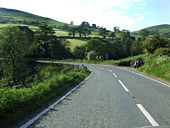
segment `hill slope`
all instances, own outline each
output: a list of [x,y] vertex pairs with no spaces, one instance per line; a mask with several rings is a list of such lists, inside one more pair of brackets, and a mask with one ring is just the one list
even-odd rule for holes
[[47,23],[47,24],[56,28],[62,26],[66,25],[67,24],[57,21],[47,18],[39,16],[29,13],[25,12],[12,9],[0,8],[0,24],[24,24],[26,25],[37,26],[41,23]]
[[166,24],[162,24],[162,25],[153,26],[146,28],[147,30],[152,31],[152,30],[155,31],[157,30],[162,34],[170,32],[170,25]]

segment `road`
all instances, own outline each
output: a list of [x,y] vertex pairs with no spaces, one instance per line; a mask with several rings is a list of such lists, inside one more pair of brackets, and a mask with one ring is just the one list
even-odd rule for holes
[[153,80],[147,78],[129,71],[112,66],[106,66],[92,65],[88,64],[90,65],[86,65],[93,73],[88,80],[87,80],[78,88],[74,91],[68,96],[63,99],[60,103],[56,105],[49,111],[30,126],[30,128],[131,128],[151,126],[160,126],[163,128],[170,128],[170,110],[170,89],[169,85],[163,84]]

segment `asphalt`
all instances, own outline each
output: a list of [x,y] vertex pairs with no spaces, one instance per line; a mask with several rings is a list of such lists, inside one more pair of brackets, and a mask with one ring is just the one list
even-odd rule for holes
[[[77,89],[68,96],[39,119],[32,124],[29,128],[142,128],[149,127],[153,126],[153,125],[139,108],[137,105],[139,104],[143,106],[154,120],[158,124],[163,128],[170,128],[170,110],[170,87],[169,87],[157,82],[133,73],[129,71],[115,67],[111,66],[86,65],[93,73],[90,78],[86,81]],[[121,85],[120,80],[129,91],[127,92],[123,86]]]

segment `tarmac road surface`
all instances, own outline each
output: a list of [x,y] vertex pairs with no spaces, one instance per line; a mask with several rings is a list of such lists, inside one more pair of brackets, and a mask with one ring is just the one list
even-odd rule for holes
[[85,64],[93,73],[83,84],[51,109],[46,114],[41,117],[30,126],[30,128],[129,128],[144,127],[157,126],[161,126],[161,128],[170,128],[170,110],[170,89],[169,85],[164,84],[142,76],[132,72],[112,66],[101,66],[97,65]]

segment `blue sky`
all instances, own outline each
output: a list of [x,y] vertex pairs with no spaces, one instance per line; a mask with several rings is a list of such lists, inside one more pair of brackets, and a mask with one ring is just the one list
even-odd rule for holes
[[22,0],[0,0],[0,7],[15,9],[16,9],[32,13],[38,15],[51,18],[61,22],[70,23],[70,21],[73,21],[75,25],[79,25],[83,21],[87,21],[91,24],[95,23],[99,26],[101,26],[105,27],[110,30],[113,30],[114,25],[115,26],[119,26],[121,30],[122,29],[127,29],[131,31],[138,30],[147,27],[155,25],[164,24],[170,24],[170,0],[47,0],[30,0],[26,1]]

